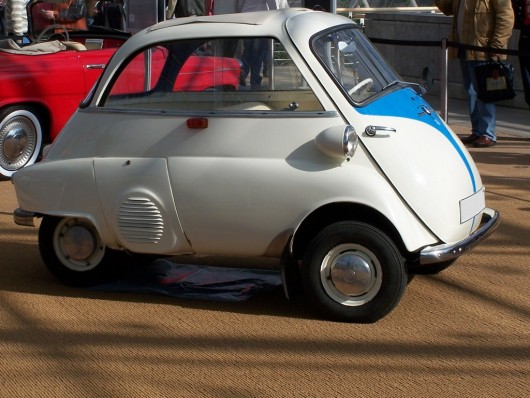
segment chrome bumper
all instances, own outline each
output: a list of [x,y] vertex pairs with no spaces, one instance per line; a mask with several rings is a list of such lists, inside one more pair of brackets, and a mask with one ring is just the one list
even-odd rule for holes
[[14,220],[14,222],[18,225],[35,227],[34,218],[36,217],[35,213],[26,211],[19,208],[15,209],[13,214]]
[[429,246],[420,251],[420,265],[431,264],[438,263],[454,259],[464,254],[484,240],[497,228],[500,223],[500,213],[494,209],[486,208],[483,213],[481,224],[477,230],[463,240],[453,244],[446,244],[435,246]]

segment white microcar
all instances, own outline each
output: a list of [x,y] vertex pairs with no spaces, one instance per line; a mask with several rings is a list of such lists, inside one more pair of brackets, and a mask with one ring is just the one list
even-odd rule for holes
[[[327,319],[354,322],[374,322],[389,313],[400,301],[412,273],[437,273],[488,236],[499,223],[499,212],[486,207],[484,187],[476,166],[460,140],[424,100],[420,86],[404,82],[382,58],[356,24],[346,17],[303,9],[286,9],[277,11],[172,19],[155,25],[132,36],[112,57],[99,81],[61,132],[42,162],[16,172],[12,177],[20,207],[13,213],[17,224],[34,225],[34,218],[42,218],[39,229],[39,248],[45,264],[54,275],[67,284],[86,285],[102,281],[133,258],[180,255],[278,258],[287,293],[302,290],[309,305]],[[197,78],[211,83],[205,90]]]

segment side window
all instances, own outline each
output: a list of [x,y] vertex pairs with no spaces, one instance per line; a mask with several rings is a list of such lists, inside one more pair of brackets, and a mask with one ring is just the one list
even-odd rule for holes
[[117,109],[175,112],[236,112],[319,111],[324,109],[279,41],[270,38],[230,38],[205,41],[201,40],[183,41],[164,43],[135,54],[123,67],[107,92],[100,106]]
[[136,55],[122,72],[114,84],[110,94],[109,101],[120,97],[133,97],[150,92],[155,87],[159,80],[162,67],[167,60],[168,52],[165,47],[161,46],[146,50]]
[[402,80],[396,72],[386,63],[382,57],[357,27],[345,27],[333,32],[326,32],[312,41],[312,50],[322,64],[334,78],[336,82],[353,102],[362,103],[369,100],[394,82]]

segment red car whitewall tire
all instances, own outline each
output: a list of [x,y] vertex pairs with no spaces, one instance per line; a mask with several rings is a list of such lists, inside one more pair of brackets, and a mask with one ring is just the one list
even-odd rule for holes
[[19,107],[13,106],[5,109],[0,112],[0,174],[6,177],[11,177],[13,173],[22,168],[35,163],[40,153],[43,140],[43,129],[41,120],[38,114],[32,107],[28,106]]

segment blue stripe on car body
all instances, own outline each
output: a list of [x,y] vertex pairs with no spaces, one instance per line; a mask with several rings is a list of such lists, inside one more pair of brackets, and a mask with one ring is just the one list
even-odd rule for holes
[[[427,102],[411,88],[407,87],[393,92],[378,99],[363,107],[355,108],[359,113],[365,115],[391,116],[405,118],[415,120],[429,125],[438,131],[448,140],[459,155],[463,162],[469,174],[473,188],[473,192],[477,192],[476,181],[470,164],[461,147],[437,114]],[[403,106],[406,102],[416,106]]]

